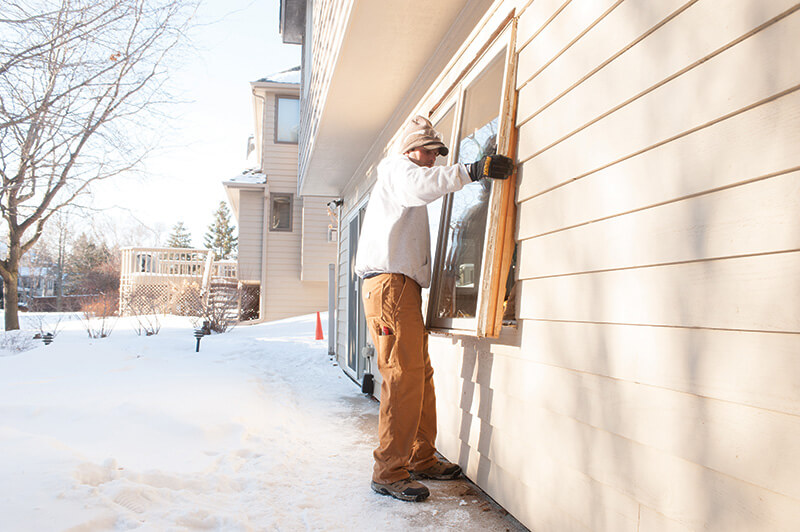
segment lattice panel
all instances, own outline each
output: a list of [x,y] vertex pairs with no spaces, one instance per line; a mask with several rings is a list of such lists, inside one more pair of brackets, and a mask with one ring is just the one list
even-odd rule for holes
[[260,285],[241,285],[240,292],[241,297],[240,312],[240,319],[243,321],[259,319],[260,295]]
[[170,314],[190,316],[202,316],[203,307],[199,282],[185,282],[179,283],[170,283],[124,286],[120,298],[120,311],[122,315],[161,314]]

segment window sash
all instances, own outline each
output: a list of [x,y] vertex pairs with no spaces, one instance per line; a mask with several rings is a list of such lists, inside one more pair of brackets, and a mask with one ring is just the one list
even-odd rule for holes
[[[514,202],[515,179],[492,181],[489,197],[480,272],[476,272],[477,278],[477,299],[475,316],[467,318],[452,317],[446,318],[437,317],[437,300],[442,280],[441,274],[446,244],[446,233],[452,210],[452,195],[448,195],[443,203],[433,267],[433,276],[426,316],[429,329],[455,333],[463,333],[494,337],[499,335],[502,324],[502,309],[505,283],[510,263],[514,242]],[[451,136],[452,142],[448,163],[453,164],[457,155],[459,137],[462,127],[466,91],[486,70],[504,49],[503,78],[501,88],[497,140],[497,153],[512,157],[514,124],[516,106],[515,77],[515,52],[513,48],[517,21],[513,18],[484,51],[478,60],[470,65],[470,69],[448,97],[442,99],[442,103],[431,118],[435,124],[455,105],[456,113]]]

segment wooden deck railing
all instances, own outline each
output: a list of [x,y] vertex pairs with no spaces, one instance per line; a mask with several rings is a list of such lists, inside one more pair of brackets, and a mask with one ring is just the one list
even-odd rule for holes
[[[204,303],[212,289],[213,282],[219,279],[238,280],[237,261],[214,261],[212,253],[208,249],[170,248],[123,248],[121,259],[120,294],[120,308],[127,308],[130,299],[134,293],[150,293],[154,297],[168,298],[168,293],[172,292],[172,297],[176,296],[175,291],[181,292],[191,288]],[[177,298],[182,298],[178,293]]]

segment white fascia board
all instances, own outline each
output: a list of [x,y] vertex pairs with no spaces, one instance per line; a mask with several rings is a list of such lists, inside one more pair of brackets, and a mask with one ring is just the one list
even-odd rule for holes
[[237,221],[237,226],[239,223],[239,206],[240,190],[262,190],[266,189],[266,183],[245,183],[233,181],[224,181],[222,184],[224,188],[234,215]]

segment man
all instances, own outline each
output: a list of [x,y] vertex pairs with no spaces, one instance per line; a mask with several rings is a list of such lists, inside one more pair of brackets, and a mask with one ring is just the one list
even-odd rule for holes
[[474,181],[487,177],[506,179],[511,173],[514,165],[506,156],[485,156],[476,163],[433,167],[438,155],[447,156],[448,149],[427,119],[418,115],[405,126],[400,142],[400,153],[386,157],[378,166],[377,182],[372,192],[359,241],[355,271],[363,280],[362,296],[367,324],[376,349],[377,363],[382,379],[379,424],[379,446],[374,452],[375,463],[371,486],[376,492],[407,501],[421,501],[429,497],[429,489],[415,479],[450,480],[461,476],[460,466],[437,458],[434,444],[437,430],[433,373],[428,353],[428,338],[421,312],[421,288],[430,286],[431,264],[427,204]]

